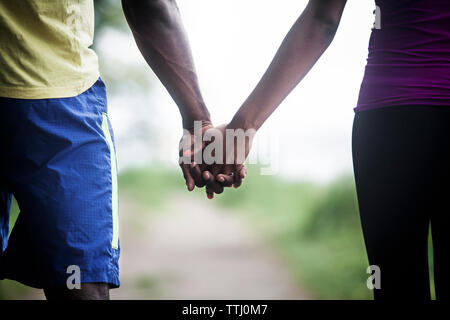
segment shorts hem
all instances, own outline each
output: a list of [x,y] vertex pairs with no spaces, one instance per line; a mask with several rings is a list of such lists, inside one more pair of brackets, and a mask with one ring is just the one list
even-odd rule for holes
[[[66,283],[68,275],[63,279],[52,281],[34,281],[30,279],[25,279],[21,277],[12,275],[4,275],[1,280],[7,279],[16,281],[24,285],[37,289],[51,288],[54,287],[66,286]],[[111,275],[111,273],[107,275],[99,275],[95,274],[91,275],[83,276],[82,275],[80,283],[105,283],[109,284],[111,289],[118,288],[120,287],[120,283],[118,275]],[[117,272],[112,272],[113,274]]]

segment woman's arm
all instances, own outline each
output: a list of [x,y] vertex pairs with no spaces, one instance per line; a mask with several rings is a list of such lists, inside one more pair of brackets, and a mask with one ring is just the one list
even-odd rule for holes
[[332,41],[336,32],[347,0],[310,0],[307,6],[299,18],[295,23],[285,38],[269,67],[256,87],[235,115],[227,128],[259,129],[265,121],[305,76],[328,47]]
[[227,126],[219,129],[224,133],[228,129],[242,129],[249,134],[249,138],[241,139],[240,143],[224,138],[224,145],[233,144],[232,150],[236,150],[233,155],[227,154],[227,150],[223,150],[225,165],[215,164],[209,167],[208,172],[204,172],[203,177],[206,183],[206,192],[209,198],[213,197],[215,190],[213,184],[217,181],[224,186],[234,185],[238,187],[245,176],[243,169],[243,159],[239,159],[236,155],[240,153],[247,157],[251,146],[251,141],[254,134],[286,97],[305,76],[328,47],[334,38],[347,0],[310,0],[306,8],[288,33],[267,70],[258,84]]

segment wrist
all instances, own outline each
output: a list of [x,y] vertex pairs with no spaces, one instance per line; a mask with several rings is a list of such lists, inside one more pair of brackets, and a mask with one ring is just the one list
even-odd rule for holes
[[243,116],[238,113],[239,114],[236,114],[228,125],[227,127],[231,129],[242,129],[245,131],[249,130],[253,130],[257,131],[260,127],[253,121],[244,116]]
[[211,127],[212,125],[210,118],[205,116],[205,117],[185,118],[183,118],[182,125],[183,125],[183,129],[187,130],[192,133],[194,132],[194,128],[197,126],[201,126],[202,129],[207,127]]
[[209,112],[205,104],[202,102],[188,108],[180,108],[182,119],[182,124],[183,128],[191,132],[195,131],[194,130],[194,126],[201,122],[201,126],[204,127],[213,126],[211,121]]

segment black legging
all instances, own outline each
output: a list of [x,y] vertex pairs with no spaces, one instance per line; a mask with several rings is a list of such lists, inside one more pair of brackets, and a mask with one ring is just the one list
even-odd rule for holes
[[381,272],[381,290],[374,290],[374,299],[430,299],[430,292],[427,253],[427,244],[429,225],[431,221],[434,252],[434,269],[436,298],[441,299],[449,297],[449,276],[444,263],[445,258],[450,255],[450,127],[450,106],[397,106],[359,112],[354,115],[352,147],[354,170],[360,213],[366,248],[370,265],[379,265]]

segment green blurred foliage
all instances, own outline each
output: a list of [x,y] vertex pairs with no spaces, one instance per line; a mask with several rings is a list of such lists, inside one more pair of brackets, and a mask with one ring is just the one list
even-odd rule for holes
[[[0,283],[0,300],[11,299],[22,299],[29,294],[30,290],[29,288],[15,281],[9,280],[2,280]],[[19,208],[15,199],[14,198],[11,208],[10,218],[9,233],[11,233],[13,227],[18,217],[19,213]]]
[[329,234],[336,233],[343,230],[359,228],[359,217],[357,220],[358,212],[357,201],[355,192],[355,188],[352,177],[344,177],[339,179],[321,191],[319,196],[316,200],[315,204],[311,211],[309,221],[302,227],[304,235],[311,238],[318,237],[322,237]]
[[315,299],[371,299],[371,293],[366,286],[366,269],[368,265],[360,223],[353,176],[344,176],[328,184],[324,185],[302,182],[285,181],[277,177],[259,175],[259,168],[252,167],[249,171],[249,175],[241,189],[236,192],[226,192],[218,198],[218,202],[228,207],[235,208],[251,221],[281,253],[302,286],[310,290]]
[[[143,58],[137,61],[128,59],[126,56],[116,56],[109,51],[121,51],[117,46],[124,45],[134,45],[131,31],[128,26],[119,0],[95,0],[95,32],[93,48],[97,53],[99,58],[100,73],[108,88],[108,94],[129,96],[132,97],[138,95],[146,94],[152,86],[153,80],[150,70]],[[129,42],[117,41],[113,38],[123,37],[129,38]],[[102,47],[100,43],[104,44]],[[101,40],[108,39],[105,41]]]
[[11,208],[10,219],[9,234],[10,234],[15,223],[18,217],[20,211],[16,200],[13,197],[13,202]]
[[128,29],[123,13],[120,0],[94,0],[95,12],[95,38],[100,37],[105,30],[112,28],[123,31],[127,31]]
[[30,288],[15,281],[11,280],[1,280],[0,283],[0,300],[21,300],[28,296],[30,292]]
[[153,207],[159,207],[165,204],[167,200],[167,197],[175,191],[184,189],[184,180],[181,174],[178,174],[172,170],[164,169],[158,166],[153,165],[145,169],[140,168],[134,169],[130,169],[123,173],[119,177],[119,188],[121,195],[129,197],[143,205]]

